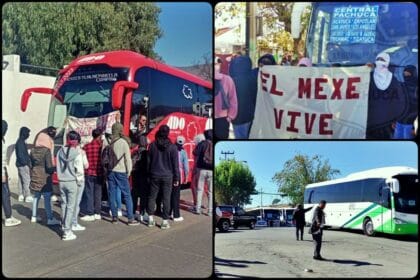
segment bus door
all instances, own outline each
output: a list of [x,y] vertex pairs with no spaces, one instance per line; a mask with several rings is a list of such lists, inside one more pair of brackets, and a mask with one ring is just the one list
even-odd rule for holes
[[391,195],[390,191],[390,187],[385,184],[381,186],[380,191],[380,203],[382,207],[381,206],[380,221],[380,225],[376,230],[376,231],[383,232],[387,232],[391,230],[392,222],[391,200],[390,195]]

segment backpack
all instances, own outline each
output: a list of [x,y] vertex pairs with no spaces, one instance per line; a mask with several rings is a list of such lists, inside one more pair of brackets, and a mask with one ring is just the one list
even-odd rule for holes
[[230,108],[230,103],[227,95],[220,80],[215,79],[215,88],[216,96],[220,93],[222,96],[222,110],[226,110]]
[[211,142],[207,140],[206,139],[207,144],[204,150],[203,161],[204,164],[211,168],[213,165],[213,146]]
[[118,139],[112,142],[104,148],[101,154],[101,164],[104,171],[104,174],[107,175],[112,171],[119,162],[125,155],[125,154],[120,158],[118,159],[114,151],[113,146],[113,145]]

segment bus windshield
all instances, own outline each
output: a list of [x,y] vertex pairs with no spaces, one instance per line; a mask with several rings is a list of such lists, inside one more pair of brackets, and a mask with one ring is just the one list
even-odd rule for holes
[[111,93],[113,85],[116,81],[127,80],[128,72],[128,68],[115,68],[102,64],[98,65],[80,66],[64,83],[59,89],[58,92],[67,107],[67,111],[68,115],[78,118],[84,118],[97,117],[109,113],[113,111],[111,103]]
[[307,52],[313,63],[319,66],[345,66],[364,65],[368,62],[374,62],[377,54],[384,51],[388,52],[391,57],[391,65],[401,67],[414,64],[417,68],[418,52],[418,15],[416,3],[399,3],[395,2],[383,3],[366,2],[362,3],[345,3],[333,2],[331,3],[314,3],[307,39]]
[[399,192],[394,194],[395,210],[398,212],[413,214],[417,214],[417,195],[418,177],[414,175],[410,176],[404,175],[406,176],[396,176],[399,182],[400,188]]

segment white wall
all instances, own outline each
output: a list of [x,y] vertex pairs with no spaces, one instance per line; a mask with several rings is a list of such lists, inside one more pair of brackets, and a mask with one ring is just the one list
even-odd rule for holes
[[25,125],[32,131],[27,143],[32,144],[35,136],[40,130],[47,127],[48,113],[51,96],[43,94],[34,94],[30,97],[28,106],[26,112],[20,111],[20,104],[21,96],[24,90],[31,87],[53,87],[55,79],[55,77],[50,77],[19,72],[19,56],[11,55],[3,56],[3,61],[10,62],[6,69],[2,70],[2,119],[8,121],[8,130],[5,138],[8,149],[8,168],[11,184],[17,184],[17,170],[15,164],[15,160],[14,145],[18,137],[20,128]]

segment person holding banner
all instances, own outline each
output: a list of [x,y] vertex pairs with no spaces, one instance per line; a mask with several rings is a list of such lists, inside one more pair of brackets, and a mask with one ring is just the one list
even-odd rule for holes
[[408,110],[407,97],[404,95],[402,87],[398,80],[394,76],[392,72],[388,69],[390,62],[390,57],[388,53],[383,52],[377,55],[375,63],[375,68],[371,76],[369,91],[368,111],[366,137],[368,139],[391,139],[393,134],[393,123],[397,121],[401,121],[404,117]]
[[229,135],[229,128],[231,121],[235,119],[237,115],[237,109],[238,109],[236,92],[235,85],[231,77],[220,72],[221,62],[222,62],[220,58],[216,58],[214,66],[215,76],[215,132],[217,138],[222,139],[227,139]]
[[249,135],[250,127],[254,117],[257,91],[257,80],[252,72],[252,63],[249,56],[238,56],[231,61],[229,72],[234,82],[236,90],[238,105],[238,112],[236,118],[232,122],[234,131],[235,139],[248,139]]

